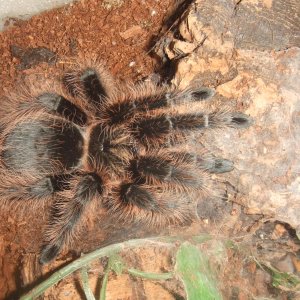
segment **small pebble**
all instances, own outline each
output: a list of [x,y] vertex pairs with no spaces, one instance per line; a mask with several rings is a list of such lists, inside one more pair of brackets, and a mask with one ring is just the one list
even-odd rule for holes
[[151,16],[155,16],[157,13],[155,10],[151,10]]

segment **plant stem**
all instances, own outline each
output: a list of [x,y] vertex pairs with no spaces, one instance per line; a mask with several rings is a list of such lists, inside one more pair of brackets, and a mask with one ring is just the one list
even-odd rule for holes
[[87,269],[88,268],[84,267],[81,270],[81,276],[83,288],[85,295],[87,300],[95,300],[95,296],[93,294],[89,284],[89,281]]
[[127,270],[129,274],[133,275],[137,277],[140,277],[148,279],[157,280],[165,280],[173,278],[173,274],[172,272],[166,273],[155,273],[145,272],[132,268],[131,268]]
[[[84,255],[61,269],[53,274],[46,280],[34,288],[29,292],[20,298],[20,300],[32,300],[44,293],[46,289],[47,289],[57,283],[64,278],[74,272],[96,259],[105,256],[110,256],[112,252],[118,252],[125,248],[129,248],[138,247],[144,245],[147,243],[161,244],[165,246],[173,246],[172,241],[176,240],[176,238],[156,237],[155,238],[139,239],[135,239],[116,244],[110,245],[100,249],[98,249],[88,254]],[[162,238],[165,241],[161,242]]]
[[99,300],[105,300],[106,298],[106,291],[108,280],[109,274],[111,270],[111,258],[109,258],[109,259],[106,270],[105,271],[102,281],[102,283],[100,291],[100,295]]

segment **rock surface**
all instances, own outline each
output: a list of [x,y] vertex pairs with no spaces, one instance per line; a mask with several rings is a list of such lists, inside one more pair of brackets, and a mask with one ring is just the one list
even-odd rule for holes
[[300,233],[300,162],[299,158],[300,140],[300,36],[299,32],[300,20],[299,12],[300,4],[297,0],[282,1],[276,0],[251,0],[234,2],[217,0],[209,1],[198,0],[189,7],[179,27],[180,40],[174,40],[165,51],[172,59],[178,54],[186,56],[177,63],[177,72],[173,83],[183,87],[193,80],[199,81],[204,85],[216,88],[215,105],[229,106],[245,112],[253,117],[254,123],[249,129],[240,131],[233,130],[219,133],[213,136],[206,135],[206,148],[222,154],[235,162],[235,171],[228,175],[227,180],[238,192],[233,200],[245,206],[247,213],[260,214],[288,223]]

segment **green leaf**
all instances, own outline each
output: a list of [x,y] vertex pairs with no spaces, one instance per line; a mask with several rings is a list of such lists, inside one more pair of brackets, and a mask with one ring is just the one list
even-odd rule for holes
[[207,258],[198,248],[191,244],[185,241],[180,247],[177,252],[176,257],[176,272],[180,277],[184,284],[187,295],[187,300],[218,300],[222,299],[222,297],[216,286],[216,281],[215,283],[214,277],[210,269],[210,266]]

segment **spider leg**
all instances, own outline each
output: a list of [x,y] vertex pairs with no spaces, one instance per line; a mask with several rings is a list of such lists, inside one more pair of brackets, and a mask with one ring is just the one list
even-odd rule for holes
[[136,206],[141,209],[146,210],[152,211],[153,210],[157,210],[158,208],[154,195],[148,190],[140,185],[133,183],[122,183],[119,190],[119,195],[120,199],[124,205],[132,205]]
[[150,115],[133,121],[132,126],[135,135],[138,140],[142,141],[143,144],[149,144],[157,142],[158,144],[162,144],[167,138],[178,135],[178,136],[183,135],[189,132],[203,130],[210,128],[220,128],[225,127],[244,128],[249,126],[252,122],[250,117],[240,112],[223,112],[221,113],[214,112],[210,113],[197,113],[173,114],[161,113],[155,116]]
[[86,94],[92,103],[97,104],[102,104],[104,100],[104,98],[108,96],[105,88],[101,81],[100,77],[96,70],[90,69],[86,69],[82,74],[80,78],[84,89],[85,94]]
[[39,179],[29,175],[23,177],[17,175],[13,176],[7,176],[8,178],[3,177],[3,178],[0,184],[0,192],[1,198],[3,198],[5,202],[17,202],[33,200],[39,200],[43,199],[43,201],[52,197],[54,193],[61,191],[68,188],[68,181],[72,175],[70,174],[65,174],[49,176]]
[[191,209],[191,199],[186,192],[181,193],[180,191],[167,191],[158,186],[153,186],[132,182],[122,182],[113,192],[111,196],[104,202],[104,206],[107,208],[110,215],[114,216],[114,221],[117,217],[118,221],[126,220],[126,222],[142,222],[143,224],[156,225],[160,225],[174,223],[184,223],[189,220],[193,214],[193,209]]
[[70,71],[65,74],[62,81],[66,89],[73,97],[82,96],[87,99],[88,102],[94,106],[98,107],[105,103],[106,103],[106,99],[109,95],[112,89],[112,80],[109,75],[105,71],[101,65],[94,67],[89,67],[81,68],[80,70]]
[[206,154],[202,155],[198,155],[193,153],[183,152],[170,152],[170,154],[175,160],[179,160],[185,163],[192,164],[205,171],[207,171],[210,173],[214,173],[216,174],[228,172],[232,171],[234,169],[234,165],[232,161],[222,158]]
[[182,104],[186,102],[187,101],[192,101],[197,102],[210,99],[215,95],[215,90],[211,88],[205,87],[191,87],[179,92],[180,93],[175,93],[173,96],[173,100],[174,104]]
[[81,109],[64,97],[56,93],[46,93],[39,95],[37,98],[37,102],[43,106],[46,110],[52,113],[55,113],[76,124],[80,126],[82,126],[86,125],[87,121],[87,116],[84,111],[81,110]]
[[215,90],[211,88],[205,87],[191,87],[185,89],[181,91],[164,91],[164,90],[156,95],[155,94],[148,97],[138,98],[135,100],[137,108],[142,111],[146,109],[151,110],[162,108],[166,108],[178,105],[186,104],[190,104],[192,102],[200,102],[211,98],[215,95]]
[[71,174],[62,174],[49,176],[42,179],[38,181],[33,185],[27,188],[27,190],[31,198],[33,197],[36,198],[43,198],[43,197],[51,195],[51,196],[55,193],[57,193],[70,188],[70,182],[69,182],[72,177],[74,177],[74,174],[70,173]]
[[64,197],[54,204],[50,218],[50,221],[47,229],[45,235],[44,245],[41,252],[40,262],[43,264],[47,263],[54,259],[59,253],[64,245],[68,244],[72,239],[77,230],[76,226],[82,219],[87,208],[96,196],[102,195],[103,191],[103,183],[101,178],[95,174],[86,174],[78,179],[75,189],[74,195],[70,198],[66,198]]
[[124,220],[143,221],[150,224],[161,224],[177,222],[181,223],[187,221],[193,213],[191,209],[190,195],[201,192],[206,193],[209,185],[209,178],[203,168],[197,168],[195,159],[189,158],[184,159],[178,155],[176,160],[171,153],[165,152],[159,152],[155,154],[153,152],[149,152],[144,155],[139,156],[132,160],[128,169],[130,176],[130,182],[126,181],[121,183],[115,190],[109,201],[105,201],[105,205],[112,215],[120,217],[120,220]]
[[214,90],[209,88],[203,87],[192,89],[190,88],[180,92],[174,91],[169,92],[162,88],[155,92],[150,89],[151,93],[149,96],[146,91],[143,96],[143,89],[147,90],[147,85],[144,86],[136,87],[137,90],[128,97],[119,99],[116,101],[112,100],[112,102],[107,104],[101,111],[101,119],[105,120],[108,125],[121,124],[133,118],[135,114],[142,114],[146,111],[149,111],[166,108],[187,103],[201,101],[211,98],[214,94]]
[[198,166],[199,166],[205,170],[209,171],[208,172],[217,174],[222,173],[229,172],[233,170],[234,169],[233,162],[229,160],[221,158],[218,158],[214,157],[214,158],[207,160],[202,160],[200,157],[198,160]]
[[233,164],[231,161],[206,155],[201,156],[184,152],[173,153],[148,153],[131,161],[130,171],[131,175],[132,183],[125,184],[121,186],[119,194],[122,203],[128,205],[134,205],[144,210],[155,209],[159,211],[159,207],[156,203],[156,194],[153,190],[155,186],[160,188],[161,192],[172,192],[183,193],[195,191],[201,191],[206,192],[211,183],[210,179],[207,173],[222,173],[231,171],[233,168]]
[[181,159],[177,159],[177,161],[172,160],[171,155],[165,154],[166,155],[158,154],[145,154],[147,155],[141,156],[137,159],[132,161],[131,166],[131,171],[132,177],[135,182],[140,182],[145,183],[148,185],[161,185],[163,188],[171,190],[181,189],[185,190],[190,189],[201,189],[205,180],[205,174],[201,174],[200,169],[195,168],[195,164],[188,163]]

